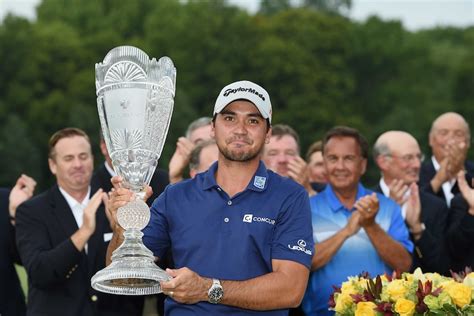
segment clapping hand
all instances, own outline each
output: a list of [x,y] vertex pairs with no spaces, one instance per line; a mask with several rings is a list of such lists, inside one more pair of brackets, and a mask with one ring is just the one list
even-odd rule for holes
[[12,189],[9,196],[9,214],[12,219],[14,219],[16,214],[16,210],[19,205],[33,196],[34,190],[36,186],[36,181],[32,178],[24,174],[22,174],[17,180],[16,184]]
[[189,163],[192,150],[195,148],[195,144],[188,139],[184,137],[179,137],[177,144],[176,149],[169,163],[169,175],[170,183],[174,183],[178,182],[182,180],[183,171]]
[[408,196],[406,196],[406,192],[408,191],[409,187],[405,184],[403,180],[399,179],[395,179],[388,185],[390,193],[390,198],[394,200],[395,202],[401,206],[408,200]]
[[375,218],[379,210],[379,202],[376,193],[372,193],[371,195],[367,195],[357,200],[354,206],[360,215],[359,223],[361,227],[372,226],[375,222]]
[[[459,173],[458,171],[457,177],[458,185],[462,195],[468,204],[469,206],[469,214],[474,215],[474,189],[470,187],[469,186],[466,180],[464,171],[460,171]],[[473,181],[472,185],[474,186],[474,178]]]

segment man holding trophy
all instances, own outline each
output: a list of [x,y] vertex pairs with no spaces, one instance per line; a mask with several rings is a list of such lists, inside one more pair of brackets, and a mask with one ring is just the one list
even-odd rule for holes
[[[239,81],[224,87],[216,100],[212,125],[212,134],[216,141],[219,151],[218,161],[211,166],[209,170],[190,179],[168,187],[152,204],[150,221],[144,230],[143,242],[159,260],[170,249],[177,269],[166,269],[168,276],[159,282],[162,291],[169,296],[165,304],[165,315],[288,315],[288,308],[299,306],[306,288],[314,248],[312,235],[311,218],[308,196],[303,187],[268,170],[260,160],[262,149],[271,136],[272,109],[269,94],[260,85],[247,81]],[[116,219],[119,211],[140,195],[129,190],[125,176],[112,178],[115,189],[110,193],[108,209]],[[124,240],[122,227],[116,223],[108,251],[109,256]]]

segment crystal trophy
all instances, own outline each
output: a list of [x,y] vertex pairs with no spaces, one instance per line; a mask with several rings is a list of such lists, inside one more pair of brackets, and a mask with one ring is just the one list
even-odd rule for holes
[[115,171],[123,180],[123,186],[134,192],[136,198],[117,211],[118,224],[125,229],[123,243],[113,252],[111,264],[94,275],[91,280],[92,287],[99,291],[113,294],[130,295],[148,295],[162,292],[159,281],[171,279],[165,272],[155,264],[153,253],[143,245],[141,230],[149,223],[151,211],[143,200],[145,186],[149,184],[155,170],[165,142],[173,110],[175,90],[176,70],[171,59],[165,56],[158,60],[149,58],[147,54],[138,48],[130,46],[121,46],[113,49],[106,55],[102,63],[96,64],[96,85],[98,112],[103,135]]

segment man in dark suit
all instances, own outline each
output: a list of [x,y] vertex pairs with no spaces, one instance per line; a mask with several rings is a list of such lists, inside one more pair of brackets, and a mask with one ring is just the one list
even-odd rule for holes
[[83,131],[75,128],[66,128],[54,133],[49,142],[49,168],[56,177],[57,183],[49,189],[19,206],[16,217],[16,234],[18,251],[28,274],[29,287],[27,309],[27,315],[72,315],[76,316],[103,315],[141,315],[141,310],[137,311],[135,306],[123,297],[98,293],[90,287],[91,276],[105,265],[105,256],[111,229],[104,208],[100,206],[106,195],[102,190],[90,186],[93,167],[93,160],[89,138]]
[[21,175],[18,179],[11,191],[5,188],[0,188],[0,278],[0,315],[7,316],[21,316],[26,314],[26,308],[24,295],[13,263],[21,264],[15,243],[15,218],[17,206],[32,197],[36,183],[34,179],[25,175]]
[[421,167],[419,184],[422,189],[445,200],[448,206],[455,194],[459,193],[459,189],[456,183],[456,176],[459,171],[463,169],[467,171],[466,176],[467,183],[471,183],[471,180],[474,175],[474,163],[465,160],[470,146],[470,131],[469,126],[465,119],[457,113],[451,112],[447,112],[438,117],[432,124],[429,136],[429,143],[432,150],[432,157],[423,163]]
[[416,139],[408,133],[400,131],[389,131],[379,136],[374,146],[374,158],[381,172],[382,176],[376,190],[393,199],[401,206],[402,214],[409,229],[411,239],[415,245],[415,250],[413,254],[413,261],[412,270],[419,267],[425,272],[437,272],[443,274],[448,274],[450,264],[444,242],[444,231],[447,223],[448,209],[445,203],[437,197],[420,190],[416,184],[418,180],[422,155]]
[[447,234],[447,242],[453,261],[451,269],[455,272],[463,271],[467,267],[474,268],[474,193],[474,189],[470,188],[465,179],[464,173],[462,170],[458,175],[457,180],[461,193],[456,195],[452,201]]

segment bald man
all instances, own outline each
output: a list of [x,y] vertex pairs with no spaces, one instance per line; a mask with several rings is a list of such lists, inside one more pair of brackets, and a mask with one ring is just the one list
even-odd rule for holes
[[431,194],[419,190],[417,185],[422,158],[421,150],[416,139],[408,133],[401,131],[389,131],[379,136],[374,146],[374,158],[381,172],[382,177],[376,190],[393,199],[401,206],[402,214],[410,233],[410,238],[415,246],[412,270],[420,266],[424,272],[436,272],[444,274],[448,273],[450,263],[448,259],[444,238],[444,231],[447,224],[448,209],[443,200]]
[[464,118],[459,114],[454,112],[448,112],[439,116],[432,124],[429,136],[429,142],[433,156],[422,164],[420,172],[420,186],[426,191],[436,195],[444,199],[449,207],[452,198],[457,193],[459,193],[459,189],[456,183],[456,175],[461,170],[466,170],[466,179],[469,184],[474,174],[474,163],[465,160],[470,146],[470,129],[468,124]]

